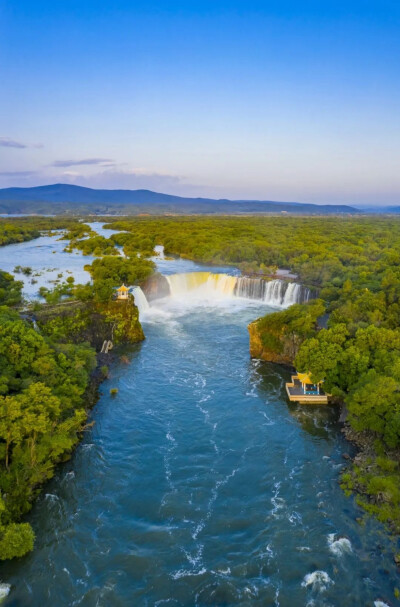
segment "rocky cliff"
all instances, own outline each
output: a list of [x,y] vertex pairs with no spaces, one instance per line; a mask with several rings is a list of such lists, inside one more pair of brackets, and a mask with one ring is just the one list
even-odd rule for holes
[[107,303],[95,304],[78,301],[70,301],[50,306],[43,306],[35,315],[39,330],[44,334],[57,340],[75,343],[88,342],[99,352],[105,340],[111,340],[114,344],[125,343],[135,343],[145,338],[138,316],[138,310],[131,299],[124,301],[112,301]]
[[295,304],[284,310],[267,315],[251,323],[248,327],[250,338],[250,353],[253,358],[258,358],[270,362],[288,365],[294,365],[295,358],[303,341],[314,334],[318,329],[318,318],[324,314],[325,308],[322,300],[316,299],[304,304]]
[[250,338],[250,354],[252,358],[258,358],[270,362],[288,365],[293,365],[295,357],[303,340],[297,335],[285,335],[284,332],[277,333],[271,330],[269,334],[266,330],[261,331],[259,327],[259,321],[253,321],[248,327]]

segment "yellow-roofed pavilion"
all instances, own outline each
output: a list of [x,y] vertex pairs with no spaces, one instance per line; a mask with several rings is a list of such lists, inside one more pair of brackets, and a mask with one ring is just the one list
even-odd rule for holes
[[129,288],[127,287],[124,284],[117,289],[116,288],[117,294],[117,299],[120,300],[124,300],[128,299],[129,295]]
[[297,372],[297,374],[291,377],[292,382],[286,383],[286,390],[290,401],[301,403],[314,404],[328,404],[328,395],[322,390],[321,386],[322,382],[313,383],[310,373],[303,373]]

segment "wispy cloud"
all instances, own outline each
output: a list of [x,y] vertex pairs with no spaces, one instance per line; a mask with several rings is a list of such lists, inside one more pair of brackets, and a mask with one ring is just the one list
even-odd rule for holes
[[58,160],[53,162],[50,166],[55,167],[67,167],[87,165],[97,165],[106,167],[107,166],[114,166],[115,162],[111,159],[103,158],[84,158],[86,159],[72,160]]
[[43,144],[38,143],[34,144],[30,144],[19,141],[13,139],[8,137],[0,136],[0,147],[4,147],[21,149],[32,148],[42,148]]
[[34,175],[38,175],[36,171],[3,171],[1,172],[0,173],[0,177],[8,177],[23,178],[30,177]]
[[17,148],[21,149],[29,147],[28,146],[28,145],[18,141],[12,139],[7,137],[0,137],[0,146],[3,147]]

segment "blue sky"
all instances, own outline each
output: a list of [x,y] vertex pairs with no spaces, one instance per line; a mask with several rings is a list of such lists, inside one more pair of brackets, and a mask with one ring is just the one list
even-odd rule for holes
[[0,5],[0,187],[34,185],[61,182],[108,188],[146,188],[184,195],[360,204],[400,204],[400,2],[321,2],[194,1],[74,0],[4,0]]

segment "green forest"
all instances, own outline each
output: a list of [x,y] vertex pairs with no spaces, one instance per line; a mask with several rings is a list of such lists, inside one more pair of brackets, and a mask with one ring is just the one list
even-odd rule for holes
[[[85,424],[86,414],[84,395],[95,365],[95,347],[88,342],[91,326],[99,319],[112,330],[117,342],[127,334],[132,342],[143,338],[137,314],[122,316],[112,303],[115,284],[142,284],[156,269],[151,259],[155,245],[164,245],[165,253],[211,264],[232,264],[248,274],[272,277],[278,268],[291,270],[301,283],[311,288],[318,299],[264,317],[257,322],[263,343],[279,351],[281,336],[289,334],[297,336],[293,363],[299,371],[310,372],[314,381],[324,380],[324,389],[333,397],[333,406],[343,406],[347,412],[348,436],[360,445],[362,456],[342,475],[342,487],[348,493],[356,492],[358,503],[398,533],[400,523],[400,221],[392,217],[220,217],[141,217],[108,221],[108,226],[118,231],[109,238],[99,237],[85,224],[73,219],[34,219],[0,222],[2,244],[36,237],[39,231],[65,229],[66,251],[76,249],[98,257],[87,268],[92,278],[92,284],[76,285],[70,281],[42,293],[47,303],[39,314],[40,335],[18,314],[22,284],[4,271],[0,273],[0,353],[0,415],[1,499],[0,558],[19,556],[31,548],[34,536],[28,524],[19,522],[22,515],[28,511],[41,483],[53,474],[55,463],[68,456]],[[75,302],[71,313],[51,314],[51,305],[62,305],[67,301]],[[325,313],[328,319],[326,328],[318,327],[318,317]],[[122,247],[125,257],[117,255],[117,247]]]
[[78,434],[84,427],[87,414],[83,397],[95,364],[95,352],[86,342],[78,345],[49,339],[40,334],[14,310],[8,307],[17,305],[22,285],[13,282],[13,278],[0,272],[0,280],[4,286],[0,316],[0,457],[1,461],[0,478],[1,497],[0,506],[0,558],[5,559],[23,555],[33,547],[34,534],[29,524],[17,522],[29,510],[41,484],[53,475],[55,464],[67,457],[78,440]]

